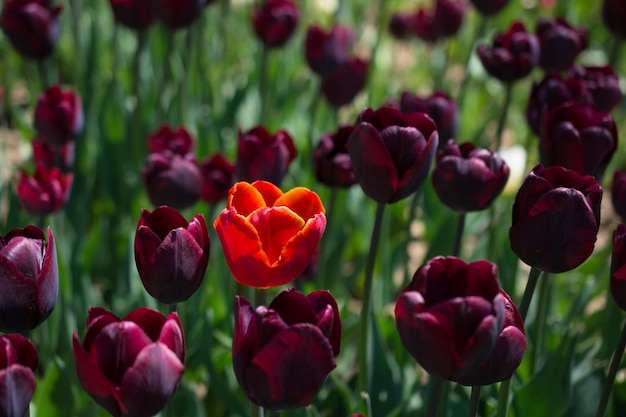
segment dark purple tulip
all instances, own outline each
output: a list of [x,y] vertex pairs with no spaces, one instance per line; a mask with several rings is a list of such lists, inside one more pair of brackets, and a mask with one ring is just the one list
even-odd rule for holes
[[176,30],[188,27],[199,18],[204,7],[212,1],[202,0],[154,0],[154,7],[157,17],[164,25],[173,30]]
[[395,308],[395,317],[397,329],[404,347],[428,373],[457,382],[476,376],[476,371],[491,355],[503,330],[506,313],[506,300],[501,291],[497,278],[497,266],[489,261],[479,261],[468,264],[456,257],[436,257],[427,262],[417,270],[410,283],[396,301]]
[[74,165],[75,155],[75,141],[70,141],[63,145],[50,145],[35,137],[32,142],[32,150],[33,160],[36,166],[43,165],[50,171],[54,168],[57,168],[63,172],[71,170]]
[[470,0],[474,7],[482,14],[486,16],[490,16],[496,14],[506,6],[507,6],[510,0]]
[[210,251],[210,243],[207,226],[204,217],[200,214],[196,214],[189,223],[176,209],[165,206],[157,207],[153,212],[143,209],[136,230],[134,242],[135,262],[141,279],[145,288],[150,295],[159,301],[166,304],[176,304],[186,300],[193,295],[202,283],[208,263]]
[[346,144],[350,135],[354,129],[354,125],[346,125],[339,128],[334,134],[326,133],[322,135],[313,155],[315,176],[318,181],[330,187],[347,188],[352,186],[356,181],[353,174],[350,159]]
[[265,180],[279,186],[287,172],[291,163],[296,158],[296,149],[291,135],[286,130],[280,130],[274,134],[270,134],[264,126],[257,126],[246,132],[239,131],[238,146],[238,153],[235,165],[235,176],[237,181],[246,181],[251,183],[258,180]]
[[540,18],[536,30],[536,34],[539,41],[540,49],[540,53],[539,66],[547,71],[566,71],[572,67],[578,54],[588,46],[588,31],[583,28],[573,28],[564,18]]
[[415,34],[416,17],[416,13],[394,13],[391,18],[389,25],[389,29],[393,36],[398,39],[407,39],[412,38]]
[[612,296],[617,305],[623,310],[626,310],[626,228],[623,224],[619,224],[613,234],[613,240],[611,266],[610,288]]
[[296,4],[290,0],[264,0],[262,4],[253,11],[252,21],[255,32],[258,37],[267,48],[274,48],[283,46],[294,33],[300,18],[300,12]]
[[321,88],[324,96],[330,105],[338,108],[351,102],[364,87],[367,77],[369,63],[357,57],[348,60],[339,66],[332,72],[323,78]]
[[366,195],[380,203],[394,203],[408,196],[417,190],[427,177],[436,153],[438,142],[438,135],[434,121],[425,113],[413,113],[405,115],[398,110],[390,107],[382,107],[375,111],[368,108],[361,112],[346,145],[351,158],[353,173]]
[[124,26],[134,30],[140,31],[149,27],[154,21],[156,17],[154,6],[154,0],[110,0],[111,7],[116,21]]
[[468,141],[458,146],[452,138],[444,148],[438,151],[436,164],[432,177],[433,186],[441,201],[447,206],[458,212],[462,213],[486,209],[500,194],[504,188],[509,176],[509,168],[499,154],[482,148],[478,148]]
[[143,307],[132,311],[122,320],[109,311],[99,307],[90,307],[87,318],[87,329],[82,344],[79,340],[77,333],[73,333],[73,350],[78,377],[83,387],[93,400],[115,417],[151,417],[163,409],[175,391],[184,370],[185,349],[183,331],[176,312],[172,313],[166,318],[159,311]]
[[520,79],[526,77],[538,63],[539,59],[539,44],[535,35],[527,31],[524,25],[521,21],[516,21],[510,27],[507,32],[497,34],[491,47],[482,44],[477,47],[477,53],[487,73],[505,83],[510,83]]
[[334,358],[339,354],[341,335],[341,321],[336,301],[328,291],[315,291],[307,296],[291,288],[280,292],[268,307],[260,306],[254,309],[247,299],[241,296],[236,296],[235,319],[232,350],[234,371],[240,386],[252,402],[272,411],[289,409],[307,406],[313,401],[327,376],[336,366]]
[[620,104],[623,96],[620,87],[618,75],[609,64],[605,66],[574,66],[570,72],[570,76],[575,79],[581,80],[591,95],[594,103],[601,109],[608,112]]
[[183,209],[191,206],[199,199],[203,185],[203,179],[202,174],[192,154],[188,154],[184,157],[170,152],[152,153],[148,155],[146,165],[142,172],[145,186],[151,203],[156,207],[166,205],[179,209]]
[[440,39],[441,36],[439,30],[434,10],[423,8],[417,11],[414,18],[414,25],[413,30],[415,35],[422,40],[426,42],[433,43]]
[[234,164],[224,158],[223,154],[217,153],[201,162],[200,167],[203,177],[204,184],[202,190],[201,199],[209,203],[216,203],[226,198],[230,188],[234,183]]
[[614,173],[611,185],[611,193],[612,203],[614,210],[620,217],[622,221],[626,221],[626,170],[615,170]]
[[36,387],[36,382],[34,371],[39,367],[39,357],[35,346],[26,338],[17,334],[8,334],[0,336],[0,415],[8,417],[20,417],[26,415],[32,396]]
[[602,15],[603,22],[613,35],[623,40],[626,39],[626,25],[623,23],[626,22],[626,0],[603,0]]
[[464,20],[466,11],[464,2],[459,0],[436,0],[434,14],[438,29],[439,36],[445,38],[455,35],[459,30]]
[[34,215],[43,216],[59,211],[66,205],[70,195],[73,178],[73,173],[63,174],[59,169],[55,168],[49,170],[43,165],[39,165],[34,174],[30,176],[24,172],[21,172],[17,185],[17,191],[18,197],[22,205],[27,212]]
[[148,139],[149,149],[151,153],[162,153],[169,151],[173,153],[184,157],[188,154],[193,152],[193,149],[195,140],[187,130],[182,126],[175,129],[166,124],[164,125],[156,132],[149,134]]
[[0,294],[0,331],[8,333],[26,333],[38,326],[49,316],[55,307],[58,291],[58,283],[59,277],[55,241],[51,228],[47,229],[48,244],[46,243],[43,231],[35,226],[29,225],[22,229],[14,229],[4,236],[0,236],[0,284],[3,290]]
[[409,114],[415,112],[421,112],[425,113],[432,118],[436,125],[439,136],[439,147],[443,147],[450,139],[456,136],[459,119],[459,113],[456,101],[452,99],[445,93],[441,91],[437,91],[430,95],[422,97],[408,92],[403,92],[400,99],[399,106],[400,110],[405,114]]
[[611,115],[601,110],[592,104],[579,104],[570,102],[550,111],[542,120],[540,135],[540,157],[541,163],[547,166],[558,165],[575,170],[581,174],[595,176],[600,182],[607,165],[611,159],[617,147],[618,138],[616,125]]
[[51,4],[51,0],[5,0],[0,17],[0,27],[15,49],[24,57],[36,60],[42,60],[51,55],[57,42],[59,34],[58,16],[61,11],[61,6],[55,6]]
[[600,222],[600,205],[602,197],[602,189],[593,177],[581,175],[575,171],[558,166],[544,168],[539,164],[530,173],[519,190],[513,207],[512,222],[509,234],[512,249],[523,262],[540,270],[551,273],[558,273],[572,270],[584,262],[593,251]]
[[59,85],[53,85],[39,96],[34,115],[34,125],[38,133],[38,138],[50,145],[62,145],[73,140],[82,132],[84,124],[84,119],[82,106],[80,98],[77,94],[70,90],[62,90]]
[[335,25],[327,32],[316,25],[308,27],[305,40],[305,57],[308,65],[312,71],[319,75],[325,75],[330,73],[336,68],[348,59],[348,53],[355,39],[355,33],[352,28],[344,26]]

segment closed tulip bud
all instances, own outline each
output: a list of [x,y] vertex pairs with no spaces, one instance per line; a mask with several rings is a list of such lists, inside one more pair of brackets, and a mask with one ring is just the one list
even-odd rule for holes
[[154,21],[156,17],[153,0],[110,0],[111,7],[116,21],[121,24],[131,29],[139,31],[147,29]]
[[61,11],[61,7],[52,5],[50,0],[5,0],[0,17],[0,27],[18,53],[27,59],[42,60],[51,55],[57,42],[59,34],[58,16]]
[[268,288],[290,283],[302,273],[314,255],[326,226],[325,210],[317,194],[303,187],[294,188],[285,193],[269,182],[257,181],[251,184],[244,182],[237,182],[229,192],[226,209],[222,211],[214,223],[227,264],[234,279],[241,284],[258,288]]
[[182,126],[174,129],[168,125],[164,125],[157,131],[149,134],[148,139],[149,149],[151,153],[164,153],[168,151],[183,157],[190,153],[193,153],[194,144],[195,140],[191,134]]
[[592,175],[600,182],[606,168],[617,148],[617,128],[613,117],[592,104],[581,104],[569,102],[556,108],[549,112],[543,117],[540,133],[540,157],[541,163],[547,166],[559,165],[576,171],[584,175]]
[[240,385],[250,400],[254,403],[272,411],[292,409],[309,405],[317,394],[327,376],[336,366],[334,358],[339,354],[341,334],[341,321],[336,301],[328,291],[315,291],[306,296],[292,289],[281,291],[268,306],[259,306],[255,310],[245,297],[236,296],[235,319],[232,350],[234,371]]
[[426,179],[434,159],[438,144],[438,134],[435,123],[429,116],[423,113],[413,113],[405,115],[398,110],[390,107],[383,107],[375,111],[368,108],[361,112],[346,145],[351,157],[352,169],[365,194],[379,203],[394,203],[414,193]]
[[63,145],[70,141],[72,141],[82,132],[84,124],[84,119],[82,106],[80,98],[77,94],[70,90],[63,90],[57,85],[53,85],[40,95],[35,109],[34,118],[34,125],[37,131],[39,139],[49,145]]
[[312,71],[319,75],[325,75],[333,71],[336,67],[345,62],[348,58],[348,53],[355,39],[355,34],[352,28],[343,26],[335,25],[327,32],[322,29],[319,26],[315,25],[309,27],[306,34],[305,43],[305,57],[308,65]]
[[591,95],[594,102],[602,111],[609,112],[621,103],[623,95],[619,83],[619,76],[609,64],[604,66],[574,66],[570,72],[572,78],[580,80],[584,85]]
[[36,382],[34,371],[39,367],[39,357],[35,346],[25,337],[15,334],[8,334],[0,336],[0,392],[2,392],[2,401],[0,401],[0,415],[8,417],[20,417],[26,415],[32,396],[36,387]]
[[316,178],[321,183],[331,187],[347,188],[352,186],[356,181],[353,173],[349,154],[346,145],[348,139],[354,128],[353,124],[340,127],[334,134],[327,133],[322,135],[313,155],[314,159],[314,170]]
[[148,155],[146,165],[142,173],[149,199],[154,206],[168,205],[177,209],[183,209],[191,206],[199,199],[203,185],[203,179],[202,174],[192,154],[188,154],[184,157],[170,152],[163,153],[152,153]]
[[36,166],[42,165],[46,167],[48,171],[57,168],[61,171],[64,172],[71,170],[74,165],[75,157],[75,141],[70,141],[62,145],[50,145],[40,139],[36,138],[32,142],[32,155]]
[[593,251],[600,222],[600,205],[602,197],[602,188],[592,176],[583,176],[575,171],[558,166],[544,168],[539,164],[530,173],[522,185],[515,199],[512,216],[512,225],[509,231],[509,236],[512,249],[523,262],[537,269],[551,273],[558,273],[572,270],[584,262]]
[[300,18],[300,12],[296,4],[290,0],[264,0],[262,4],[254,10],[252,17],[252,21],[255,32],[257,36],[267,48],[275,48],[283,46],[294,33]]
[[153,6],[160,21],[171,30],[176,30],[188,27],[199,18],[205,6],[212,2],[212,0],[156,0]]
[[626,171],[622,170],[615,170],[614,173],[611,185],[611,191],[612,203],[614,210],[620,217],[622,221],[626,221]]
[[0,236],[0,284],[3,289],[0,295],[0,331],[8,333],[26,333],[38,326],[51,314],[56,303],[59,277],[55,241],[51,229],[47,228],[47,244],[42,230],[34,226],[30,225],[22,229],[14,229],[4,236]]
[[501,10],[509,4],[509,0],[470,0],[475,9],[483,15],[488,16],[495,15]]
[[398,39],[409,39],[415,35],[416,13],[396,13],[392,15],[389,25],[389,29],[393,36]]
[[357,94],[364,88],[369,67],[369,63],[357,57],[346,60],[332,72],[323,78],[321,87],[323,95],[331,106],[338,108],[343,106],[353,101]]
[[588,31],[583,28],[573,28],[565,19],[561,18],[547,19],[549,18],[540,18],[536,30],[536,34],[539,41],[540,49],[540,53],[539,66],[547,71],[566,71],[572,67],[578,54],[588,46]]
[[465,17],[465,4],[463,1],[455,0],[437,0],[435,6],[434,14],[438,29],[439,35],[443,38],[449,37],[455,35],[461,27]]
[[469,142],[458,145],[451,139],[445,147],[438,152],[436,165],[432,177],[433,186],[441,201],[447,206],[458,212],[462,213],[486,209],[503,190],[509,177],[509,168],[499,154],[482,148],[478,148]]
[[623,40],[626,39],[626,26],[624,23],[626,20],[626,2],[623,0],[603,0],[602,7],[602,19],[605,25],[614,36]]
[[258,180],[263,180],[271,182],[276,185],[280,185],[297,153],[292,137],[286,130],[280,130],[274,134],[269,133],[265,127],[257,126],[246,132],[239,131],[238,144],[238,152],[235,167],[235,176],[238,181],[245,181],[252,182]]
[[405,114],[409,114],[415,112],[420,112],[425,113],[432,118],[436,125],[439,136],[439,148],[443,147],[449,140],[456,136],[459,120],[459,112],[457,104],[449,95],[442,91],[435,91],[433,94],[423,97],[407,92],[402,92],[399,104],[400,110]]
[[507,32],[497,34],[491,47],[482,44],[477,47],[477,53],[487,73],[497,79],[505,83],[511,83],[527,76],[534,68],[538,64],[539,58],[539,44],[535,35],[527,31],[524,25],[521,21],[516,21],[510,27]]
[[24,172],[20,172],[20,177],[17,183],[17,195],[23,207],[29,214],[43,216],[59,211],[65,206],[69,198],[73,179],[73,174],[63,174],[59,169],[55,168],[49,170],[43,165],[39,165],[34,174],[30,176]]
[[200,169],[202,173],[204,182],[202,190],[201,199],[209,203],[216,203],[227,198],[228,191],[234,182],[234,164],[224,158],[223,154],[217,153],[200,163]]
[[78,377],[85,391],[102,407],[115,417],[150,417],[162,410],[174,393],[184,370],[185,349],[183,331],[176,312],[171,313],[167,318],[157,311],[149,308],[138,308],[126,316],[123,320],[103,308],[91,307],[88,312],[86,333],[82,343],[79,341],[77,333],[73,333],[73,350]]
[[440,35],[434,10],[423,8],[417,11],[414,18],[414,25],[413,29],[416,36],[426,42],[433,43],[440,39]]
[[135,262],[144,287],[150,295],[159,301],[166,304],[176,304],[186,300],[193,295],[202,283],[208,263],[210,250],[210,243],[207,226],[204,217],[200,214],[195,215],[189,223],[177,210],[162,205],[153,211],[143,210],[136,229],[134,244]]
[[613,236],[612,255],[610,273],[610,288],[611,294],[615,302],[622,310],[626,310],[626,227],[620,223],[614,231]]

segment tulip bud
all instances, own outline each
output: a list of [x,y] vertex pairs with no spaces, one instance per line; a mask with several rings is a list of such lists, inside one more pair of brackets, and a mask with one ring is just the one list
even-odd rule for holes
[[327,32],[323,31],[320,27],[315,25],[308,28],[305,41],[305,57],[308,65],[312,71],[319,75],[325,75],[332,72],[333,70],[348,59],[348,52],[355,38],[355,34],[353,29],[349,27],[335,25]]
[[64,172],[71,170],[74,164],[75,156],[75,141],[70,141],[62,145],[48,144],[40,139],[36,138],[32,142],[32,149],[33,159],[36,166],[42,165],[46,167],[48,171],[57,168],[61,171]]
[[316,179],[320,182],[330,187],[334,187],[347,188],[353,185],[356,181],[353,174],[350,160],[350,156],[346,147],[347,140],[355,127],[352,125],[346,125],[338,129],[336,133],[332,134],[327,133],[322,135],[313,155],[314,159],[314,168]]
[[477,11],[486,16],[496,15],[497,13],[509,4],[509,0],[470,0],[470,1]]
[[200,165],[200,169],[202,173],[204,183],[201,196],[202,200],[211,203],[216,203],[226,198],[228,194],[228,191],[234,182],[234,164],[224,158],[222,154],[217,153],[203,161]]
[[626,39],[626,26],[624,23],[626,20],[626,6],[623,0],[603,0],[602,9],[602,20],[611,33],[616,37],[622,40]]
[[35,109],[34,118],[34,125],[38,133],[38,137],[44,142],[49,145],[63,145],[73,140],[82,132],[84,124],[83,110],[80,98],[77,94],[70,90],[64,91],[57,85],[53,85],[40,95]]
[[153,6],[160,21],[171,30],[178,30],[189,26],[199,18],[204,7],[213,1],[211,0],[156,0]]
[[389,25],[389,29],[393,36],[398,39],[408,39],[412,37],[415,33],[416,17],[416,13],[396,13],[392,15]]
[[432,118],[436,125],[439,136],[439,148],[443,147],[449,140],[456,136],[459,120],[459,111],[456,101],[442,91],[437,91],[430,95],[422,97],[408,92],[402,92],[399,104],[400,111],[405,114],[409,114],[415,112],[420,112],[425,113]]
[[254,403],[272,411],[283,410],[307,406],[312,402],[327,376],[336,366],[334,358],[339,354],[341,334],[341,321],[336,301],[328,291],[315,291],[307,296],[291,288],[280,292],[268,307],[260,306],[254,309],[246,298],[237,295],[235,309],[235,324],[232,349],[234,371],[240,385],[250,400]]
[[537,26],[536,33],[540,47],[540,53],[539,66],[547,71],[566,71],[572,67],[578,54],[587,47],[589,41],[588,36],[588,31],[583,28],[573,28],[565,19],[561,18],[547,19],[549,18],[540,18]]
[[110,0],[111,7],[116,21],[121,24],[131,29],[139,31],[147,29],[154,21],[156,17],[155,13],[153,0]]
[[330,105],[337,108],[350,103],[363,88],[366,82],[369,63],[359,58],[351,58],[340,65],[332,72],[323,77],[321,89],[324,96]]
[[70,173],[64,175],[59,169],[55,168],[49,170],[43,165],[39,165],[32,177],[24,172],[20,172],[20,177],[17,184],[17,191],[18,197],[22,205],[27,212],[34,215],[43,216],[59,211],[65,206],[69,198],[74,175]]
[[151,203],[155,206],[168,205],[177,209],[183,209],[191,206],[199,199],[203,185],[202,173],[196,163],[195,158],[192,154],[188,154],[184,157],[170,152],[163,153],[152,153],[148,155],[146,165],[142,172],[144,181]]
[[626,171],[622,170],[615,170],[614,173],[611,185],[611,191],[612,203],[614,210],[620,217],[622,221],[626,221]]
[[79,341],[77,333],[73,333],[73,350],[78,377],[85,391],[102,407],[115,416],[151,417],[163,409],[175,391],[184,370],[185,349],[183,331],[176,312],[171,313],[167,318],[157,311],[147,308],[140,308],[133,311],[123,320],[103,308],[91,307],[88,312],[86,333],[82,343]]
[[623,224],[619,224],[613,234],[613,240],[611,266],[610,289],[613,298],[616,303],[622,310],[626,310],[626,228]]
[[12,229],[5,237],[0,236],[0,284],[3,289],[0,293],[0,331],[8,333],[26,333],[41,324],[51,313],[56,303],[59,277],[55,241],[51,228],[47,229],[48,244],[46,243],[43,231],[35,226],[30,225],[22,229]]
[[149,149],[151,153],[164,153],[168,151],[183,157],[190,153],[193,153],[195,139],[191,135],[185,128],[181,126],[174,131],[168,124],[164,125],[156,132],[149,134],[148,139]]
[[581,81],[592,96],[593,102],[601,109],[606,112],[610,112],[614,108],[619,105],[623,97],[619,82],[619,76],[609,64],[605,66],[574,66],[570,72],[570,76]]
[[28,408],[36,386],[36,382],[34,371],[39,367],[39,359],[37,351],[34,345],[25,337],[15,334],[7,334],[0,336],[0,390],[2,393],[2,401],[0,401],[0,415],[11,417],[20,417],[26,415]]
[[293,34],[296,28],[300,18],[300,12],[296,4],[290,0],[264,0],[260,6],[254,10],[252,18],[253,27],[257,36],[267,48],[274,48],[283,46]]

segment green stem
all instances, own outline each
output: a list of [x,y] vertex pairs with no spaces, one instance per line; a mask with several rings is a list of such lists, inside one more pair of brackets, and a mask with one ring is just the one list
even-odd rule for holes
[[47,65],[45,60],[38,60],[36,66],[37,64],[37,69],[39,74],[42,92],[50,86],[49,73],[48,75]]
[[427,409],[425,417],[436,417],[437,415],[438,407],[441,397],[445,380],[437,376],[431,375],[432,381],[431,388],[428,399]]
[[449,42],[443,43],[437,43],[432,49],[430,54],[431,58],[432,69],[433,77],[433,83],[435,90],[441,90],[443,87],[443,82],[445,77],[445,73],[448,57],[448,48]]
[[502,143],[502,138],[506,121],[507,116],[511,101],[512,95],[513,83],[507,83],[505,89],[505,99],[500,116],[497,127],[494,148],[497,151],[500,147]]
[[264,417],[264,411],[262,407],[250,402],[250,417]]
[[142,111],[141,88],[143,78],[141,68],[142,57],[146,42],[146,35],[145,31],[138,31],[137,36],[137,46],[135,52],[132,71],[133,75],[133,94],[135,102],[134,107],[131,113],[126,141],[128,147],[131,151],[132,159],[131,164],[143,164],[145,155],[143,155],[142,149],[145,149],[145,141],[141,136]]
[[359,348],[358,352],[359,358],[358,388],[360,393],[369,393],[369,359],[370,353],[369,332],[371,324],[371,309],[372,305],[371,296],[373,281],[375,261],[379,242],[383,216],[386,204],[384,203],[378,203],[376,211],[375,220],[371,238],[370,249],[366,263],[365,274],[364,289],[360,322],[360,331]]
[[174,312],[177,312],[177,304],[175,303],[173,304],[168,304],[168,311],[170,314]]
[[[317,116],[321,97],[321,88],[317,82],[319,88],[314,95],[309,112],[309,127],[307,137],[308,142],[307,151],[305,155],[304,161],[302,161],[302,165],[306,168],[307,167],[312,167],[313,163],[313,158],[315,143],[315,129]],[[313,169],[309,169],[310,172]]]
[[453,256],[458,257],[460,254],[462,239],[466,218],[466,212],[460,212],[459,215],[457,227],[452,255]]
[[478,386],[472,386],[471,390],[470,405],[468,415],[468,417],[477,417],[478,415],[480,401],[481,391],[481,386],[477,385]]
[[23,417],[30,417],[30,406],[28,406]]
[[[386,29],[386,24],[388,20],[385,16],[385,7],[388,2],[387,0],[379,0],[377,10],[378,8],[378,14],[377,18],[378,24],[376,41],[372,49],[371,58],[369,64],[366,86],[370,85],[372,80],[376,65],[377,52],[378,52],[383,33]],[[371,105],[372,101],[372,93],[374,89],[368,87],[367,105]]]
[[158,108],[159,112],[157,121],[161,122],[165,121],[165,116],[167,113],[167,107],[170,100],[168,100],[170,93],[172,73],[171,69],[172,63],[172,59],[174,52],[174,43],[175,33],[170,31],[167,41],[166,59],[165,60],[162,76],[162,84],[161,82],[162,93],[159,98],[159,104]]
[[[469,66],[473,53],[474,53],[475,45],[470,48],[466,58],[464,67],[465,71],[460,86],[457,102],[458,107],[461,112],[466,95],[468,84],[469,78]],[[483,35],[486,29],[487,23],[487,17],[480,15],[480,21],[479,26],[474,38],[476,43]]]
[[268,86],[269,82],[268,77],[268,60],[269,50],[266,46],[262,46],[259,67],[259,75],[258,84],[260,100],[259,124],[267,125],[268,103]]
[[626,321],[625,323],[616,347],[610,364],[609,369],[598,408],[596,413],[596,417],[604,417],[612,391],[613,385],[617,371],[618,371],[624,351],[626,347]]
[[[330,191],[331,192],[326,209],[326,232],[323,237],[323,241],[325,242],[331,238],[331,234],[329,232],[332,228],[331,224],[333,217],[334,210],[336,203],[338,191],[338,188],[332,187]],[[326,282],[327,270],[326,268],[329,262],[327,262],[329,253],[328,249],[330,245],[322,244],[320,249],[323,256],[322,258],[323,272],[316,277],[319,287],[325,289],[327,284]]]
[[619,62],[620,54],[620,50],[622,46],[622,40],[614,36],[613,35],[612,44],[609,51],[608,57],[609,63],[613,68],[617,68],[617,66]]
[[270,411],[269,413],[269,417],[280,417],[281,412],[279,411]]
[[544,277],[539,286],[539,297],[537,305],[537,312],[535,322],[533,328],[533,336],[531,337],[532,343],[532,349],[530,357],[529,356],[530,364],[529,362],[530,375],[533,375],[537,365],[542,348],[543,342],[543,336],[545,332],[546,317],[549,304],[550,284],[552,281],[544,276]]
[[267,301],[267,290],[265,289],[255,288],[254,293],[254,305],[257,307],[262,305],[266,305]]

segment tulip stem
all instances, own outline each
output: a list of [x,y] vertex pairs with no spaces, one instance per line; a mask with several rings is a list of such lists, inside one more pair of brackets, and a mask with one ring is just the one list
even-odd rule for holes
[[[379,0],[377,10],[378,14],[377,19],[378,24],[376,40],[371,51],[371,56],[367,73],[366,83],[366,87],[371,84],[373,76],[375,70],[377,53],[380,48],[380,42],[383,37],[382,34],[386,27],[387,17],[385,16],[386,12],[385,7],[389,1],[385,0]],[[372,92],[375,90],[372,88],[368,88],[367,102],[369,106],[373,101]]]
[[[474,52],[475,44],[470,47],[466,60],[464,68],[465,70],[460,86],[457,102],[458,107],[461,112],[463,109],[463,105],[466,95],[467,88],[469,79],[469,68],[470,62]],[[486,29],[487,25],[487,18],[481,14],[479,26],[474,38],[475,41],[479,40],[483,35]]]
[[368,393],[370,376],[369,375],[369,359],[370,353],[369,332],[371,324],[371,296],[376,255],[379,242],[383,216],[386,204],[378,202],[377,206],[374,225],[372,233],[369,254],[366,262],[362,306],[360,321],[360,334],[358,356],[359,354],[359,362],[358,385],[359,393]]
[[254,306],[257,307],[263,305],[265,305],[267,301],[267,290],[258,288],[255,288],[254,293]]
[[168,304],[168,313],[178,312],[177,311],[177,304],[175,303],[171,304]]
[[550,285],[551,280],[544,276],[544,278],[539,285],[539,298],[537,304],[537,313],[534,321],[532,343],[532,350],[529,359],[530,360],[529,364],[530,374],[533,375],[535,371],[539,356],[542,350],[543,338],[546,322],[546,317],[549,303]]
[[481,385],[476,385],[472,386],[471,390],[470,405],[469,410],[468,417],[474,417],[478,416],[478,411],[480,402],[481,392]]
[[250,402],[250,417],[264,417],[264,410],[262,407]]
[[23,417],[30,417],[30,406],[28,406]]
[[270,411],[269,413],[269,417],[280,417],[280,414],[282,414],[278,411]]
[[305,154],[304,160],[302,164],[305,167],[312,167],[313,163],[313,156],[315,144],[314,145],[314,140],[316,121],[321,97],[322,93],[321,90],[321,86],[318,82],[318,87],[317,91],[314,95],[313,99],[310,106],[309,121],[309,128],[307,137],[308,143],[307,154]]
[[612,391],[613,385],[626,345],[626,321],[625,323],[612,358],[600,401],[596,414],[596,417],[604,417]]
[[258,82],[260,102],[259,120],[259,124],[267,125],[267,110],[268,102],[267,98],[268,94],[268,84],[269,82],[267,74],[268,70],[268,59],[269,49],[263,45],[262,47],[260,60],[259,65],[259,77]]
[[452,256],[458,257],[460,255],[462,239],[465,224],[466,216],[466,212],[460,212],[459,215],[454,244]]
[[512,98],[513,82],[506,83],[505,92],[505,99],[497,126],[494,149],[496,151],[501,147],[503,134],[506,121],[510,104]]
[[431,375],[431,388],[428,399],[427,411],[425,417],[436,417],[437,415],[438,407],[441,397],[445,380],[435,375]]

